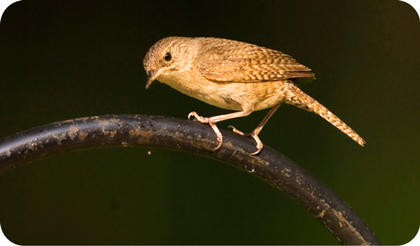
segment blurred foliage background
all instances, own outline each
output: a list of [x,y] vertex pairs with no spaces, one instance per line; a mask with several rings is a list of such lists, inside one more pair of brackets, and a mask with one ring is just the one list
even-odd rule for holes
[[[317,80],[303,85],[302,89],[328,107],[367,140],[367,147],[362,148],[318,116],[290,106],[282,106],[260,135],[263,141],[296,161],[335,191],[362,217],[384,244],[402,244],[412,239],[419,228],[420,178],[419,144],[420,134],[420,45],[419,17],[408,4],[397,1],[174,1],[24,1],[13,4],[5,13],[0,24],[0,138],[42,124],[78,117],[106,114],[156,114],[185,118],[192,109],[204,115],[214,115],[227,112],[183,95],[160,83],[154,83],[150,90],[144,91],[145,77],[141,62],[148,48],[160,38],[171,35],[223,37],[257,44],[283,51],[314,70]],[[5,235],[15,243],[24,244],[131,244],[337,244],[332,235],[297,203],[253,176],[218,162],[187,153],[154,148],[150,157],[146,148],[108,148],[66,153],[6,172],[0,176],[0,222]],[[221,124],[222,128],[232,124],[243,130],[254,128],[266,112],[256,112],[246,119],[240,119]]]

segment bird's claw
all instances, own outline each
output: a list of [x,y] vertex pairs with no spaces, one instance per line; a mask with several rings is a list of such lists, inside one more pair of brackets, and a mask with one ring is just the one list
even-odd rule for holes
[[227,127],[230,128],[231,128],[233,132],[237,133],[237,134],[245,136],[249,136],[254,139],[255,143],[256,141],[256,146],[257,150],[254,152],[250,153],[250,155],[256,155],[260,153],[263,148],[263,144],[262,142],[259,138],[257,134],[255,134],[255,132],[248,133],[244,133],[233,126],[231,125]]
[[216,147],[212,149],[214,150],[212,151],[215,151],[221,148],[223,141],[223,136],[218,128],[215,123],[211,122],[209,122],[209,124],[212,128],[216,135],[217,141],[218,143]]
[[194,111],[188,114],[188,119],[191,119],[191,117],[194,117],[194,119],[201,123],[208,124],[212,127],[213,130],[216,135],[217,141],[217,145],[214,149],[213,147],[213,151],[215,151],[221,148],[223,141],[223,137],[220,131],[214,122],[209,118],[200,116]]
[[233,132],[238,134],[241,135],[249,135],[247,134],[246,134],[239,130],[235,127],[231,125],[229,125],[228,128],[231,128]]
[[197,113],[193,111],[194,112],[190,112],[187,117],[189,121],[190,119],[191,121],[191,117],[195,117],[197,114]]
[[256,146],[257,150],[254,152],[249,154],[252,155],[256,155],[260,153],[263,148],[263,144],[262,142],[258,136],[259,135],[257,135],[253,133],[252,133],[248,136],[251,136],[254,140],[256,142]]
[[209,120],[209,118],[200,116],[194,111],[192,113],[191,111],[188,115],[188,119],[190,120],[193,116],[194,118],[194,119],[201,123],[207,123],[211,122]]

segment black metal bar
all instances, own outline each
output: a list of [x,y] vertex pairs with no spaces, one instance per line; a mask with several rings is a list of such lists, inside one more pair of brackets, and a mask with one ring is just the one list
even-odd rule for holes
[[320,220],[333,234],[341,243],[354,245],[365,244],[380,244],[380,242],[365,224],[347,204],[332,191],[292,161],[266,145],[259,155],[254,156],[248,155],[255,150],[255,144],[252,139],[227,131],[222,131],[224,138],[223,147],[215,152],[210,150],[216,146],[216,139],[214,133],[209,126],[191,121],[160,116],[132,115],[105,115],[75,119],[53,123],[33,128],[4,139],[0,143],[0,173],[1,173],[22,163],[27,163],[58,152],[109,145],[122,146],[136,146],[163,147],[196,153],[222,161],[257,176],[276,188],[286,193],[301,203],[309,212]]

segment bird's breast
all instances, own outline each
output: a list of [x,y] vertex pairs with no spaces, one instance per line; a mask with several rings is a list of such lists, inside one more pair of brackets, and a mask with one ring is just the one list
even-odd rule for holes
[[215,82],[207,80],[205,77],[191,73],[184,74],[180,73],[171,73],[171,76],[163,76],[159,80],[182,93],[207,103],[211,105],[230,110],[243,110],[246,108],[252,108],[252,110],[261,110],[272,107],[277,104],[283,101],[285,88],[288,82],[286,81],[262,82],[251,83],[231,82]]

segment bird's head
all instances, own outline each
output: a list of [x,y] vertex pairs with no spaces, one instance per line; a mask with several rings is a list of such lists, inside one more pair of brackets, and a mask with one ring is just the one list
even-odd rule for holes
[[189,46],[189,42],[193,38],[181,37],[166,37],[156,42],[148,51],[143,60],[143,64],[147,75],[146,89],[151,85],[154,80],[158,80],[163,76],[167,75],[172,72],[181,70],[186,63],[185,58],[185,53],[188,52]]

